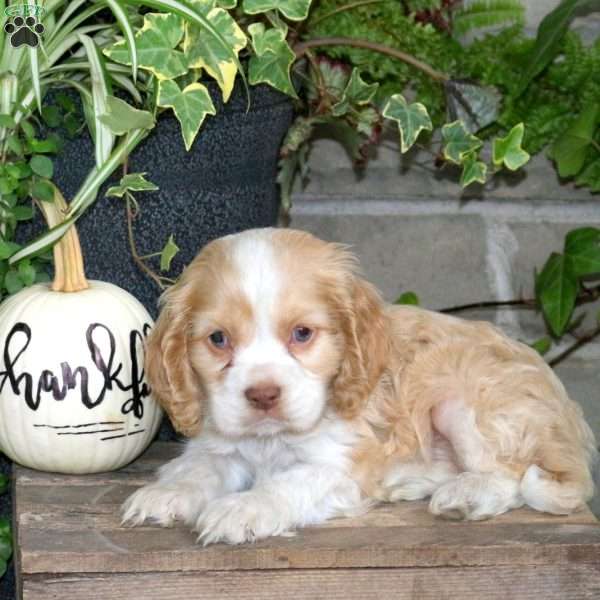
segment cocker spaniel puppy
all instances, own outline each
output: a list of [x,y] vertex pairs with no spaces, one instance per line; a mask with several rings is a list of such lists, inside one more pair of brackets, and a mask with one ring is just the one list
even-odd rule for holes
[[376,503],[430,498],[429,511],[447,518],[485,519],[523,505],[555,514],[566,514],[581,508],[594,492],[590,471],[596,444],[578,406],[569,399],[561,382],[532,348],[507,338],[491,324],[461,320],[414,307],[384,305],[376,289],[358,276],[355,259],[342,245],[326,243],[305,232],[265,228],[229,236],[208,244],[163,297],[161,315],[148,340],[146,370],[156,396],[179,431],[190,437],[181,456],[160,468],[157,481],[138,490],[124,505],[124,522],[136,525],[148,521],[167,526],[180,519],[197,531],[203,544],[221,541],[235,544],[280,534],[337,516],[359,513]]

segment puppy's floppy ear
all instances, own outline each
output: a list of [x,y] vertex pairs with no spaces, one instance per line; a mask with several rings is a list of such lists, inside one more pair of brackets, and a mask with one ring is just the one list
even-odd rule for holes
[[191,305],[189,293],[184,283],[177,283],[161,297],[162,310],[154,328],[147,339],[145,365],[147,375],[156,398],[167,413],[175,429],[186,436],[194,436],[200,431],[202,418],[202,404],[204,393],[200,382],[190,363],[188,349]]
[[339,372],[333,382],[333,405],[344,416],[351,418],[357,414],[366,402],[382,373],[388,360],[389,352],[389,335],[387,319],[384,313],[383,302],[377,290],[372,285],[354,275],[345,298],[339,299],[341,327],[345,340],[345,353]]

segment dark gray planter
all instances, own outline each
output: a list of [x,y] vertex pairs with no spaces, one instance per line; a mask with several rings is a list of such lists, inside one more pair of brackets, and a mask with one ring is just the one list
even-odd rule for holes
[[[149,180],[159,186],[160,191],[138,193],[140,213],[134,224],[134,234],[139,254],[144,255],[161,250],[171,233],[181,250],[175,258],[169,275],[177,275],[207,242],[217,237],[250,228],[275,225],[279,205],[276,175],[279,146],[292,120],[293,107],[288,97],[265,85],[250,87],[251,106],[247,113],[246,96],[238,80],[230,101],[224,106],[217,85],[209,87],[218,115],[207,118],[190,152],[186,152],[178,122],[172,114],[162,115],[153,131],[133,152],[129,161],[129,172],[146,172]],[[85,261],[87,278],[109,281],[129,291],[155,316],[159,288],[133,261],[128,243],[125,204],[123,200],[103,197],[108,184],[102,189],[94,205],[90,207],[77,223]],[[69,202],[93,166],[94,152],[92,140],[87,133],[69,142],[55,162],[55,181]],[[41,225],[37,224],[24,226],[19,232],[20,239],[28,239]],[[114,184],[120,176],[115,175],[109,184]]]

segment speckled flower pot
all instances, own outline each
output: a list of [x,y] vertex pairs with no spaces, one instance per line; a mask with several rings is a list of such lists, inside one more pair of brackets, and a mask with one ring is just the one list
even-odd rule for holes
[[[171,233],[180,249],[173,262],[169,276],[178,274],[194,257],[202,246],[212,239],[249,228],[275,225],[279,204],[276,176],[279,147],[292,119],[293,108],[289,98],[264,85],[250,87],[251,105],[248,113],[245,93],[238,83],[229,102],[224,106],[217,86],[210,88],[217,115],[207,118],[190,152],[185,150],[178,121],[170,114],[161,116],[154,130],[134,151],[129,160],[129,172],[147,172],[147,178],[160,187],[159,191],[138,193],[140,212],[134,223],[134,236],[140,256],[160,251]],[[111,282],[129,291],[155,316],[159,288],[133,261],[128,242],[125,203],[121,199],[104,197],[104,191],[120,177],[116,175],[102,189],[95,204],[89,208],[77,223],[84,255],[87,277]],[[55,163],[55,181],[68,201],[72,198],[93,165],[94,153],[92,139],[87,134],[68,142]],[[21,230],[19,237],[27,240],[32,232]]]

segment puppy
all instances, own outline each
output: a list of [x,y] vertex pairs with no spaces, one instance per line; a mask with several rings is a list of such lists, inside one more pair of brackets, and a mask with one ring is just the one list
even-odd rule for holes
[[199,541],[237,544],[280,534],[334,517],[360,513],[376,503],[430,498],[429,511],[442,517],[477,520],[489,518],[525,504],[540,511],[563,515],[582,508],[594,491],[590,468],[596,451],[593,434],[559,380],[533,349],[509,339],[489,323],[464,321],[414,307],[385,305],[374,288],[358,276],[355,258],[342,245],[327,243],[299,230],[259,229],[228,236],[208,244],[162,298],[162,312],[147,342],[146,370],[155,393],[177,430],[190,437],[181,456],[160,468],[157,481],[138,490],[124,504],[123,522],[135,525],[148,521],[168,527],[179,519],[199,533]]

